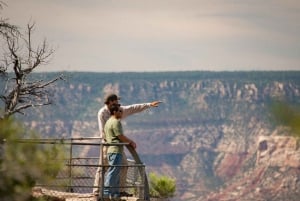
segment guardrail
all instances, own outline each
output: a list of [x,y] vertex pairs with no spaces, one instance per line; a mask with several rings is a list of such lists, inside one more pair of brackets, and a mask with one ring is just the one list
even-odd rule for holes
[[[36,143],[44,146],[59,145],[67,149],[67,158],[64,159],[64,166],[57,175],[55,180],[50,183],[45,184],[39,183],[35,186],[50,190],[53,194],[57,193],[60,194],[63,192],[81,194],[92,194],[94,188],[98,188],[102,191],[104,174],[104,171],[102,171],[100,186],[94,186],[95,175],[98,167],[102,169],[109,167],[103,164],[98,160],[102,158],[102,146],[109,146],[109,143],[102,143],[101,138],[93,137],[80,137],[78,138],[67,138],[45,139],[23,139],[17,140],[21,143]],[[145,172],[145,166],[140,159],[135,149],[134,149],[126,143],[119,143],[118,145],[127,147],[128,165],[123,167],[128,167],[126,183],[122,188],[131,193],[135,198],[146,200],[150,200],[149,195],[149,188],[147,176]],[[99,156],[90,156],[93,149]],[[102,198],[103,192],[100,193],[100,201]]]

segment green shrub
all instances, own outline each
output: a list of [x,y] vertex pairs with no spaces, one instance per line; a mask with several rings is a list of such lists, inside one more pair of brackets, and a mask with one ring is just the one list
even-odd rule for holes
[[276,101],[271,105],[271,109],[272,119],[275,121],[276,125],[285,126],[290,129],[290,134],[296,137],[300,137],[300,109],[299,104],[292,104],[287,102],[281,101]]
[[32,189],[35,185],[36,182],[48,182],[55,177],[62,165],[61,160],[63,158],[63,154],[60,150],[60,148],[54,145],[50,147],[46,147],[35,143],[22,143],[18,140],[25,137],[26,133],[30,133],[29,137],[33,137],[36,135],[32,132],[25,131],[22,125],[11,120],[6,119],[4,120],[0,120],[0,194],[1,200],[12,201],[18,200],[19,201],[25,201],[32,200],[31,193]]
[[158,175],[154,173],[150,173],[149,176],[150,186],[150,196],[153,197],[158,197],[162,198],[173,197],[175,193],[176,189],[176,180],[166,176],[158,176]]

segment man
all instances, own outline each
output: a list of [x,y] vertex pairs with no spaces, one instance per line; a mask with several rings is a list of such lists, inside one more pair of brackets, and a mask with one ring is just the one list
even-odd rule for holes
[[[98,122],[100,134],[101,139],[102,137],[102,142],[106,141],[105,135],[104,126],[106,122],[110,117],[111,115],[109,109],[110,106],[114,104],[119,104],[120,97],[119,97],[115,94],[109,94],[105,99],[104,101],[105,105],[98,111]],[[127,116],[141,112],[149,108],[154,107],[158,107],[161,102],[162,101],[154,101],[150,103],[135,104],[126,106],[119,106],[122,111],[122,119],[126,118]],[[98,166],[95,177],[94,186],[98,188],[93,188],[93,193],[95,194],[99,194],[99,189],[101,186],[99,184],[101,176],[101,172],[102,168]],[[120,185],[121,187],[126,185],[127,168],[122,168],[121,172],[120,181]],[[104,153],[99,155],[103,155],[103,156],[102,160],[100,157],[99,161],[99,165],[107,165],[106,149],[105,145],[101,151],[100,149],[100,152]],[[122,161],[122,165],[128,165],[126,156],[124,151],[121,153],[123,154]],[[122,196],[126,196],[128,195],[125,191],[120,193],[124,195]]]
[[[123,145],[109,145],[107,151],[107,157],[109,165],[110,165],[108,169],[105,177],[104,188],[104,197],[112,199],[116,199],[120,198],[120,173],[121,169],[120,165],[122,164],[123,150],[124,149]],[[114,104],[109,107],[110,112],[111,116],[107,121],[104,127],[106,138],[107,143],[114,144],[123,143],[127,143],[135,149],[136,147],[136,143],[124,135],[122,125],[120,120],[122,116],[122,111],[119,106],[119,104]]]

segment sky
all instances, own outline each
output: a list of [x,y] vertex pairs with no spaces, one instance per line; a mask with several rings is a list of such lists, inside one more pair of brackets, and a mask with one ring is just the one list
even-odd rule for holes
[[230,71],[275,70],[300,70],[300,0],[294,0],[139,0],[0,0],[8,4],[0,12],[2,18],[8,18],[10,23],[18,26],[24,31],[29,22],[35,22],[34,42],[38,43],[45,39],[55,50],[52,60],[48,65],[41,67],[39,71],[77,71],[100,72],[141,72],[164,71]]

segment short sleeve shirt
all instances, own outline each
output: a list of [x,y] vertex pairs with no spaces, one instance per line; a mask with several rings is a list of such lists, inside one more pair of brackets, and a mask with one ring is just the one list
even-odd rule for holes
[[[122,125],[120,120],[112,116],[107,121],[104,127],[106,138],[107,143],[119,143],[121,142],[118,137],[118,136],[123,134],[123,130]],[[109,146],[107,152],[108,153],[122,153],[123,149],[123,146]]]

